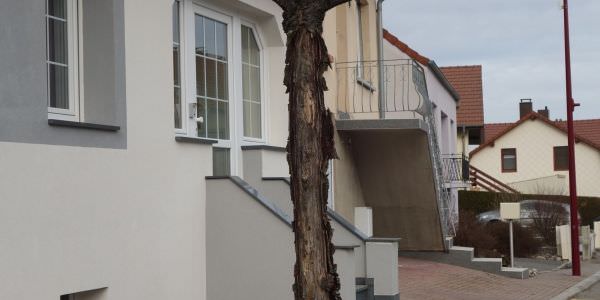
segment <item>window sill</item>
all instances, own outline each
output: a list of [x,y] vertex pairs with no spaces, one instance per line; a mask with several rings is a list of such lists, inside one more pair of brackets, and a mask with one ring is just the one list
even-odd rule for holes
[[284,147],[273,146],[267,145],[245,145],[240,147],[243,150],[267,150],[277,152],[287,152],[287,149]]
[[120,130],[120,126],[108,125],[90,123],[70,121],[53,119],[48,119],[48,124],[51,126],[67,127],[76,128],[88,129],[104,131],[108,131],[115,132]]
[[175,136],[175,140],[178,142],[185,143],[199,144],[210,145],[215,144],[219,141],[216,140],[200,138],[195,137],[181,136]]
[[372,82],[366,80],[361,78],[357,78],[357,83],[371,92],[375,92],[376,90],[372,83]]

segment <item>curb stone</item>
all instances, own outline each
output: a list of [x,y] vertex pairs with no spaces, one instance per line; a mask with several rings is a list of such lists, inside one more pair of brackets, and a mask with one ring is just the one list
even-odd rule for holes
[[600,281],[600,271],[599,271],[579,282],[551,299],[552,300],[567,300],[571,299],[580,293],[590,288],[591,286]]

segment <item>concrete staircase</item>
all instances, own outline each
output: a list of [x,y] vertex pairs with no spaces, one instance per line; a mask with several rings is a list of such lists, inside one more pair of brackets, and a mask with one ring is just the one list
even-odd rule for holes
[[474,249],[471,247],[463,247],[450,245],[448,253],[442,252],[418,252],[400,251],[400,256],[413,258],[433,261],[462,267],[486,272],[500,275],[512,278],[521,279],[527,279],[529,276],[529,270],[526,268],[518,268],[502,267],[502,258],[474,258]]

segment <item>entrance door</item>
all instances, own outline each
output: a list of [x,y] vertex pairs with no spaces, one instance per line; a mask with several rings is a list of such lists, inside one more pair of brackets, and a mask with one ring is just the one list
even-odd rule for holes
[[232,33],[231,18],[213,11],[195,5],[193,11],[192,24],[186,28],[192,28],[190,43],[192,58],[191,63],[190,78],[196,78],[189,85],[193,89],[190,93],[196,97],[190,105],[193,116],[189,127],[192,135],[202,138],[218,140],[213,149],[213,176],[236,175],[235,168],[237,164],[236,146],[237,142],[233,119],[234,113],[232,82],[232,60],[231,39]]

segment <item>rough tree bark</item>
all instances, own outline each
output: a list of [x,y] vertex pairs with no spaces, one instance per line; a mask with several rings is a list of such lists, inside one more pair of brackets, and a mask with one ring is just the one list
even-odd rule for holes
[[325,13],[330,9],[349,0],[274,0],[283,10],[283,28],[287,35],[287,46],[284,84],[289,95],[289,135],[287,149],[287,156],[291,177],[291,196],[294,206],[294,218],[293,227],[295,238],[296,264],[294,270],[295,281],[293,288],[296,300],[324,300],[341,299],[339,292],[340,286],[338,274],[333,259],[332,229],[326,213],[328,188],[327,171],[329,160],[336,158],[333,138],[334,130],[331,114],[326,108],[324,102],[324,92],[327,88],[323,74],[331,64],[322,33],[322,26]]

